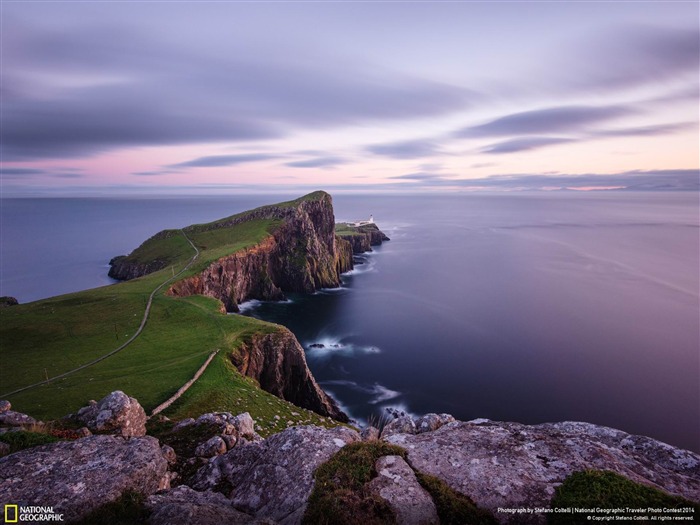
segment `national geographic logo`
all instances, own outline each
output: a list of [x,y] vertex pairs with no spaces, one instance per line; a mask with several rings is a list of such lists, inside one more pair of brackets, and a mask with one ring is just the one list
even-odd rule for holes
[[63,514],[55,512],[51,506],[20,506],[16,504],[5,504],[4,509],[4,523],[48,522],[64,522]]

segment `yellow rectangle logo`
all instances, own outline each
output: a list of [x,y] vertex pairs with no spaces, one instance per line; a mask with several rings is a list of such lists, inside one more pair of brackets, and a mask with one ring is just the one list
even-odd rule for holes
[[[18,505],[16,504],[12,505],[7,503],[4,507],[4,517],[5,523],[18,523]],[[14,515],[13,518],[10,516]]]

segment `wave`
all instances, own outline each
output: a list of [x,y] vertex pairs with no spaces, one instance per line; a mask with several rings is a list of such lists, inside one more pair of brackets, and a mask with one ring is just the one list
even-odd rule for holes
[[392,390],[376,382],[371,385],[363,385],[354,381],[344,380],[329,380],[321,383],[322,386],[329,385],[334,386],[344,386],[356,391],[369,395],[371,398],[368,402],[369,404],[376,405],[396,398],[400,396],[401,392]]
[[277,301],[264,301],[255,299],[251,299],[243,302],[238,305],[239,311],[238,313],[243,314],[250,311],[255,309],[261,305],[266,303],[285,304],[294,302],[290,299],[286,299]]
[[305,342],[303,345],[306,350],[308,356],[312,358],[321,359],[328,358],[334,355],[340,355],[350,357],[359,354],[377,354],[382,352],[379,347],[371,345],[359,345],[349,342],[345,342],[343,338],[335,337],[322,337],[312,342]]
[[367,254],[363,254],[363,256],[358,258],[361,262],[356,262],[354,268],[342,274],[344,276],[349,276],[367,273],[376,271],[375,266],[376,262],[371,255]]

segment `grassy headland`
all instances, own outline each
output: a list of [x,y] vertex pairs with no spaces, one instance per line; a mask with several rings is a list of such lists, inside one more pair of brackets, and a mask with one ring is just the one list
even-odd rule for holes
[[[91,399],[99,399],[117,388],[136,398],[148,412],[169,397],[192,376],[213,350],[221,350],[203,375],[185,395],[164,413],[180,418],[214,410],[247,411],[261,424],[263,435],[284,428],[288,421],[333,425],[329,420],[285,402],[258,388],[254,381],[241,376],[229,360],[229,354],[255,333],[275,331],[275,325],[242,316],[221,314],[219,300],[201,296],[178,298],[165,295],[166,286],[155,295],[149,318],[141,335],[123,350],[103,361],[58,380],[9,396],[3,394],[66,372],[110,352],[132,336],[141,322],[149,295],[159,285],[183,268],[195,253],[181,230],[167,230],[145,242],[128,257],[138,264],[166,259],[168,265],[157,272],[126,282],[2,309],[0,386],[0,397],[8,397],[15,409],[41,419],[58,418],[83,406]],[[199,257],[181,277],[196,274],[215,260],[260,242],[282,223],[278,220],[252,220],[225,226],[226,219],[186,228],[187,235],[200,251]],[[316,193],[307,197],[315,200]]]

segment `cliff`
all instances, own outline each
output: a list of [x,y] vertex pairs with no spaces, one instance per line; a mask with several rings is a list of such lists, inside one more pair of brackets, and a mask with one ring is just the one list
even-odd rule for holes
[[108,273],[109,277],[119,280],[131,280],[154,272],[162,269],[172,263],[176,259],[178,254],[170,251],[155,254],[145,260],[135,255],[141,252],[148,250],[149,246],[174,237],[178,234],[177,230],[165,230],[156,234],[142,243],[132,254],[116,256],[109,261],[110,269]]
[[[286,292],[312,293],[320,288],[341,286],[340,274],[353,269],[353,253],[365,251],[364,245],[359,245],[337,235],[331,196],[324,192],[315,192],[296,200],[259,208],[210,223],[190,226],[181,230],[166,230],[152,237],[128,256],[116,257],[111,262],[110,276],[118,278],[132,279],[175,263],[192,249],[186,244],[189,238],[201,251],[200,260],[192,274],[171,284],[165,294],[175,297],[202,295],[218,298],[227,312],[237,312],[239,304],[250,299],[265,300],[281,300]],[[234,362],[242,374],[256,379],[264,390],[304,408],[347,422],[347,417],[319,387],[308,369],[303,351],[291,332],[281,329],[274,334],[260,333],[241,346]],[[353,235],[366,241],[366,250],[388,238],[374,225],[355,230]],[[243,236],[248,241],[253,238],[250,233],[251,229],[259,236],[241,248],[235,248]]]
[[334,400],[325,394],[318,385],[308,369],[304,351],[292,333],[287,329],[282,327],[272,334],[255,334],[251,339],[240,346],[232,360],[241,373],[258,381],[261,388],[281,398],[325,416],[331,417],[337,420],[347,422],[348,418],[338,407]]
[[338,223],[335,229],[337,236],[350,244],[354,253],[363,253],[372,250],[371,246],[377,246],[390,239],[379,229],[377,225],[373,223],[363,224],[359,226],[355,226],[349,223]]

